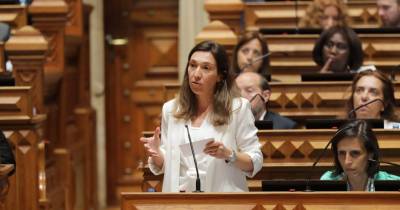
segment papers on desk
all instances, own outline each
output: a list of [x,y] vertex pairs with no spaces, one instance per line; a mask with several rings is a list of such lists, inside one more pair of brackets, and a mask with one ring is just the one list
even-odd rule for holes
[[[207,143],[214,140],[213,138],[210,138],[201,140],[193,142],[192,141],[193,145],[194,152],[196,155],[204,152],[202,151],[204,150]],[[184,143],[186,144],[182,144],[179,146],[182,153],[184,157],[192,157],[192,151],[191,153],[190,143]]]

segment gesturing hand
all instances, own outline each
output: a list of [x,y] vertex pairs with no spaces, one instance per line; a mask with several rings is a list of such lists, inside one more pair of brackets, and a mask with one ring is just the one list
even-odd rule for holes
[[160,129],[158,126],[155,130],[154,135],[151,137],[142,137],[141,136],[140,141],[144,143],[144,148],[145,146],[146,151],[150,157],[161,157],[160,144]]
[[204,152],[209,155],[219,159],[228,159],[232,151],[230,149],[226,148],[222,142],[216,141],[211,141],[207,143],[205,147]]

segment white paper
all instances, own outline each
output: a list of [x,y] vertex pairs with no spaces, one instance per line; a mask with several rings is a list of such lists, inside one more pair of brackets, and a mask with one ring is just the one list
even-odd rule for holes
[[[209,138],[207,139],[200,140],[198,141],[192,142],[193,144],[194,153],[197,154],[203,153],[203,149],[204,150],[207,143],[214,140],[213,138]],[[190,147],[190,143],[180,144],[180,148],[184,157],[191,157],[192,155],[191,149]]]

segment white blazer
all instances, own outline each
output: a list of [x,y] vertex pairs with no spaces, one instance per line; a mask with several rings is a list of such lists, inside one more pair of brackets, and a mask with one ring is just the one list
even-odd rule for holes
[[[263,158],[260,148],[260,144],[257,135],[257,129],[254,124],[254,118],[248,101],[243,98],[235,98],[233,101],[233,108],[231,118],[228,125],[220,126],[215,128],[218,134],[214,137],[216,141],[222,141],[226,147],[248,154],[252,160],[254,168],[252,173],[247,173],[232,165],[229,165],[222,159],[213,158],[209,163],[206,177],[205,190],[207,192],[237,192],[248,191],[246,176],[252,177],[262,168]],[[161,136],[161,150],[164,155],[164,161],[163,168],[157,168],[149,157],[149,169],[156,175],[164,173],[163,185],[162,192],[179,192],[180,154],[179,144],[182,144],[187,137],[185,130],[186,121],[177,119],[173,116],[173,112],[175,104],[175,99],[164,103],[162,111]]]

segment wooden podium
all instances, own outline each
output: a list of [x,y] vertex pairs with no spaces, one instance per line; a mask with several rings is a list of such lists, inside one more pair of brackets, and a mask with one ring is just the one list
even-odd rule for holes
[[161,209],[165,210],[169,209],[202,210],[215,210],[219,209],[240,210],[328,210],[343,210],[347,209],[358,210],[389,210],[400,209],[400,192],[323,192],[276,192],[270,193],[256,192],[250,193],[122,193],[121,210],[154,210]]

